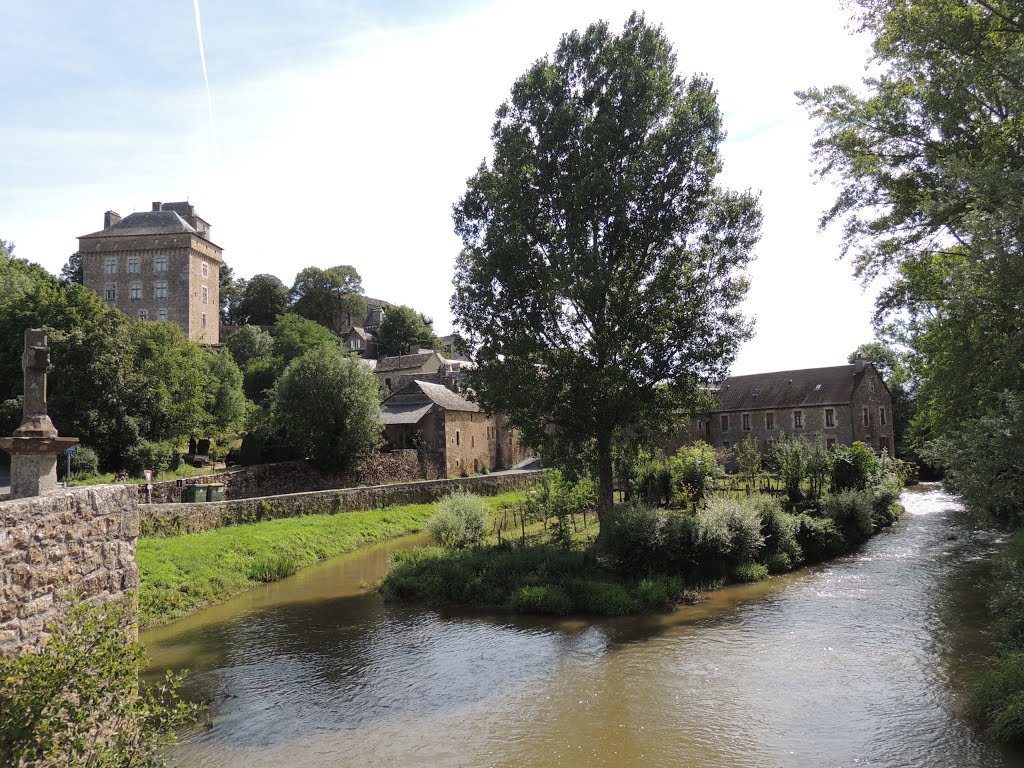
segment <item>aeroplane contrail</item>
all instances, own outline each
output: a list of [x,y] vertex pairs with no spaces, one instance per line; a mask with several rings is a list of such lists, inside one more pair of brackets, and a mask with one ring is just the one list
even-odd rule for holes
[[206,91],[208,106],[208,115],[212,140],[216,151],[216,133],[214,121],[212,92],[210,86],[205,55],[205,47],[202,29],[199,0],[193,0],[194,11],[198,43],[202,72]]

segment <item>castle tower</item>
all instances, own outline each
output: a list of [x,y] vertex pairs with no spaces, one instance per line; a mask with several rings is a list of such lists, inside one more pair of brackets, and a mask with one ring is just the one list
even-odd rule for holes
[[210,240],[210,224],[195,214],[194,207],[187,202],[166,203],[154,202],[150,212],[133,213],[123,218],[113,211],[104,213],[104,229],[78,238],[83,267],[83,283],[110,304],[134,319],[176,323],[190,339],[207,344],[219,344],[219,272],[222,261],[222,249]]

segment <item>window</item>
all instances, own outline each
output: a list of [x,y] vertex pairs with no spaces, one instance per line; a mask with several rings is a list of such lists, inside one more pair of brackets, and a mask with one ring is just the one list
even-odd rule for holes
[[201,327],[202,329],[206,329],[207,325],[207,316],[205,312],[201,314]]
[[868,426],[870,423],[869,409],[866,407],[862,407],[862,420],[864,426]]
[[202,303],[207,305],[209,295],[207,286],[202,286]]
[[751,417],[749,413],[743,413],[741,419],[742,417],[742,427],[743,431],[751,431]]
[[209,267],[208,262],[204,261],[202,263],[202,277],[207,278],[209,275]]
[[766,427],[767,430],[775,430],[775,420],[773,412],[768,412],[765,417]]
[[154,287],[154,298],[159,299],[166,299],[168,296],[168,286],[167,281],[160,280],[155,282]]
[[793,425],[795,429],[802,429],[804,425],[803,422],[803,414],[801,410],[797,410],[793,412]]
[[105,299],[109,301],[114,301],[117,297],[117,288],[116,283],[108,283],[105,287]]
[[886,424],[886,412],[884,407],[880,407],[879,410],[880,425],[885,426]]
[[138,312],[138,318],[141,320],[148,320],[149,313],[148,309],[140,309]]
[[827,408],[824,410],[825,420],[825,428],[833,428],[836,426],[835,421],[835,412],[833,408]]
[[117,261],[116,257],[108,257],[104,259],[104,274],[117,274]]
[[721,417],[721,431],[725,432],[729,431],[729,416],[724,413]]
[[475,447],[475,435],[471,435],[471,447]]
[[166,272],[168,264],[168,259],[166,255],[156,255],[154,262],[154,272]]
[[460,445],[460,433],[457,429],[455,436],[455,443],[456,445]]
[[721,446],[725,449],[729,449],[730,447],[730,442],[728,441],[723,441]]
[[130,300],[140,300],[142,297],[142,283],[135,282],[130,284]]
[[140,257],[134,256],[128,258],[127,265],[127,271],[130,273],[140,273]]
[[157,322],[168,322],[168,309],[157,309]]

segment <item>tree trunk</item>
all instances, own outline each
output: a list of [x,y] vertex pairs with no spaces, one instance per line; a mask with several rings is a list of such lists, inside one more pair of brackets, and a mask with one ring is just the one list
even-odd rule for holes
[[605,524],[613,509],[614,499],[611,437],[610,433],[605,433],[598,436],[598,501],[597,510],[599,526],[598,539],[602,538],[605,531]]

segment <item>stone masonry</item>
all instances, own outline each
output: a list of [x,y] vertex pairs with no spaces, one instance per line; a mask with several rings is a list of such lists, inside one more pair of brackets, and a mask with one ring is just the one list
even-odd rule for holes
[[139,529],[139,510],[135,490],[124,486],[97,486],[70,490],[45,496],[0,502],[0,653],[16,653],[40,645],[47,638],[46,628],[61,612],[69,607],[72,596],[80,593],[84,598],[121,597],[138,586],[138,571],[134,560]]

